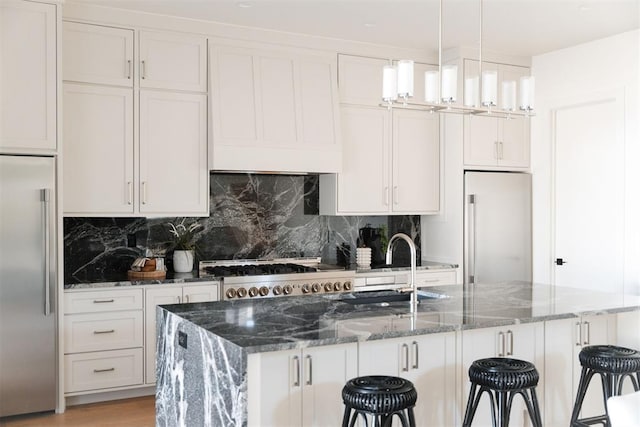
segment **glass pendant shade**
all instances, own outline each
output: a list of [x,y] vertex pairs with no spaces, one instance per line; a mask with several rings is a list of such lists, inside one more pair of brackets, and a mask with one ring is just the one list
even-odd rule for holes
[[397,99],[398,92],[397,81],[397,70],[395,66],[389,65],[383,66],[383,82],[382,99],[386,102],[393,101]]
[[477,107],[479,104],[479,80],[478,76],[474,76],[465,79],[464,86],[464,105],[470,107]]
[[455,102],[457,97],[457,65],[443,65],[442,68],[442,90],[441,94],[442,102],[449,103]]
[[491,71],[482,71],[482,105],[487,106],[497,106],[497,71],[489,70]]
[[397,93],[399,97],[407,98],[413,96],[414,84],[414,76],[413,69],[414,64],[412,60],[399,60],[397,68]]
[[502,92],[501,105],[502,109],[509,111],[514,111],[516,108],[516,81],[502,81]]
[[520,102],[519,102],[521,110],[530,111],[534,109],[534,107],[535,78],[532,76],[520,77]]

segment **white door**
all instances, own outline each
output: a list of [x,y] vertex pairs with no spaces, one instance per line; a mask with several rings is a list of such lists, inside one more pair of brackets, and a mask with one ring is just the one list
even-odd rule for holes
[[65,83],[63,97],[64,113],[63,128],[63,149],[64,161],[63,170],[64,200],[63,207],[65,214],[132,214],[134,210],[134,156],[133,91],[127,88],[105,87]]
[[555,220],[554,283],[558,285],[616,292],[623,290],[624,196],[624,102],[622,96],[594,96],[552,111],[552,135],[555,145]]
[[142,90],[140,96],[140,211],[144,214],[164,214],[208,216],[207,124],[206,111],[206,95]]
[[167,304],[176,304],[181,302],[182,294],[182,287],[177,287],[169,288],[159,287],[157,288],[147,289],[145,295],[145,382],[151,384],[156,383],[156,376],[155,372],[156,364],[156,306]]
[[151,88],[169,89],[200,92],[207,92],[207,41],[205,37],[183,34],[148,31],[140,31],[140,87]]
[[440,169],[439,140],[439,115],[407,110],[395,110],[393,114],[393,131],[392,202],[392,208],[394,212],[409,213],[418,213],[437,212],[439,208]]
[[389,128],[390,122],[390,115],[388,111],[378,108],[347,106],[341,106],[342,118],[343,158],[343,170],[338,176],[338,203],[340,211],[346,213],[385,213],[389,211],[390,199],[390,146],[391,137]]
[[56,70],[56,5],[32,2],[2,1],[0,5],[0,148],[20,153],[56,149],[56,124],[57,118],[56,91],[57,87]]

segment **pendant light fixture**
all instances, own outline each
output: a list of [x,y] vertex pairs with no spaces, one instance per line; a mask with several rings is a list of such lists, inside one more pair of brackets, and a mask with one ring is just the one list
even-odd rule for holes
[[399,60],[395,66],[392,62],[383,68],[383,105],[389,108],[395,107],[417,109],[433,112],[484,115],[491,115],[496,117],[533,116],[533,106],[535,81],[533,76],[522,77],[519,82],[513,81],[501,81],[501,99],[498,101],[498,73],[494,70],[483,70],[482,52],[483,0],[479,0],[480,4],[480,13],[479,67],[478,76],[466,77],[463,83],[463,102],[458,102],[457,86],[458,66],[450,64],[442,64],[443,49],[442,45],[443,25],[443,0],[439,0],[439,31],[438,54],[438,71],[426,71],[424,77],[425,87],[424,104],[413,104],[408,101],[413,97],[414,63],[410,60]]

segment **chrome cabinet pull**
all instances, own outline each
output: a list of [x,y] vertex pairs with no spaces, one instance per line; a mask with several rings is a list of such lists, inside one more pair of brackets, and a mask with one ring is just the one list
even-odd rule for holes
[[115,333],[115,330],[113,329],[109,330],[94,331],[93,334],[106,334]]
[[312,357],[311,355],[307,355],[305,359],[306,365],[306,385],[310,385],[309,386],[313,384],[312,377]]
[[580,346],[582,341],[582,329],[581,324],[580,322],[576,322],[575,327],[576,325],[576,346]]
[[177,303],[180,304],[181,302],[181,298],[182,297],[178,296],[176,298]]
[[498,145],[499,143],[498,141],[494,141],[494,154],[496,159],[499,159],[499,149]]
[[583,344],[585,345],[589,345],[590,343],[590,323],[587,321],[584,322],[585,329],[584,340]]
[[93,300],[94,305],[95,304],[108,303],[113,303],[114,301],[114,299],[105,299],[101,300]]
[[402,367],[402,371],[404,372],[408,372],[409,370],[409,349],[407,344],[402,344],[402,350],[404,358],[404,363]]
[[184,299],[185,303],[189,303],[190,302],[189,299],[189,295],[185,295],[187,296],[184,296]]
[[501,357],[505,355],[505,335],[502,331],[498,333],[499,342],[499,346],[498,355],[499,356]]
[[146,67],[145,60],[142,60],[141,63],[141,77],[142,79],[146,79]]
[[147,183],[148,182],[144,181],[142,183],[142,203],[145,204],[147,203]]
[[299,387],[300,385],[300,361],[298,356],[294,356],[292,360],[293,378],[295,378],[293,382],[293,387]]
[[393,203],[397,205],[399,203],[398,198],[398,188],[399,187],[395,186],[393,188]]
[[419,350],[417,341],[413,341],[412,343],[413,349],[414,350],[413,353],[414,359],[412,367],[414,369],[418,369],[419,367]]
[[127,60],[127,70],[128,68],[127,75],[127,79],[131,79],[132,66],[132,62],[131,60]]
[[128,181],[127,184],[127,193],[128,191],[127,197],[128,205],[131,205],[133,202],[133,183],[130,181]]
[[41,189],[41,201],[43,202],[44,216],[44,287],[45,285],[44,294],[44,315],[48,317],[51,313],[50,292],[50,247],[50,189]]
[[384,190],[384,202],[387,207],[389,204],[389,187],[385,187]]
[[94,369],[93,372],[95,373],[99,373],[110,372],[115,371],[115,368],[113,367],[109,368],[103,369]]
[[507,341],[509,350],[507,351],[507,355],[509,356],[513,355],[513,332],[510,330],[508,330],[507,333]]
[[499,158],[500,160],[504,159],[504,155],[503,142],[501,141],[497,144],[499,144]]

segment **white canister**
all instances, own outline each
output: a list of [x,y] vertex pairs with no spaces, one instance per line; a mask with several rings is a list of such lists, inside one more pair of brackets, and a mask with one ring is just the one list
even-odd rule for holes
[[356,261],[357,267],[362,268],[370,268],[371,262],[371,248],[365,247],[361,247],[356,249]]

